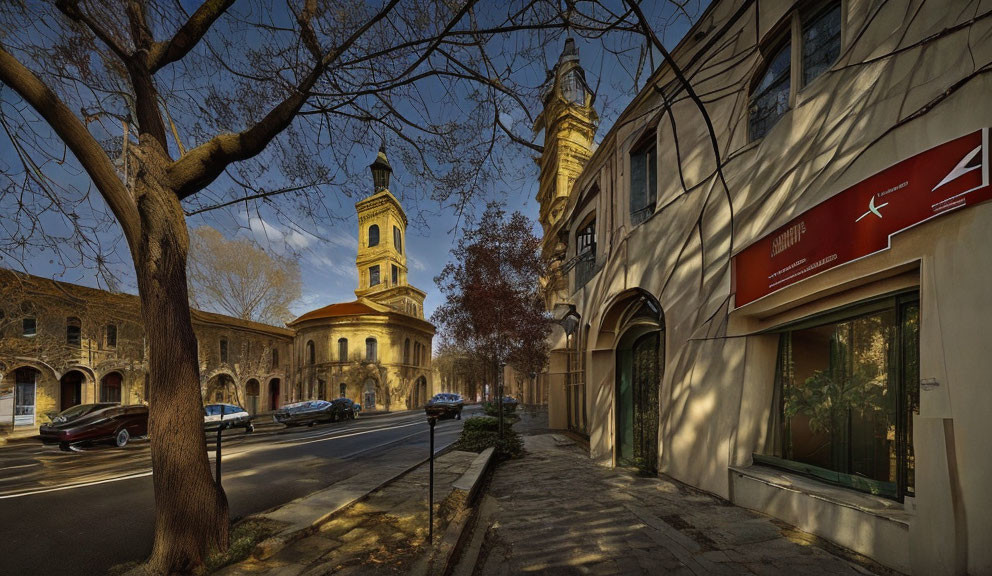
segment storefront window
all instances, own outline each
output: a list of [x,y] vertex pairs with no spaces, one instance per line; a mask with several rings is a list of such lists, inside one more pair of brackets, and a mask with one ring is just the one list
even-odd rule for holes
[[776,385],[781,440],[770,462],[834,483],[893,498],[913,493],[912,415],[919,407],[919,300],[914,294],[877,301],[846,312],[803,323],[781,334]]

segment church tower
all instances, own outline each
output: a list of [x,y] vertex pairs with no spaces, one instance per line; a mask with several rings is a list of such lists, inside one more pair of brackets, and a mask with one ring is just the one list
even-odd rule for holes
[[536,120],[534,128],[535,132],[544,131],[544,150],[538,161],[540,168],[540,178],[537,198],[540,208],[539,220],[547,240],[550,231],[561,217],[574,182],[592,155],[593,141],[599,120],[594,108],[594,94],[587,84],[584,70],[580,65],[578,51],[573,38],[568,38],[556,65],[549,73],[548,83],[544,96],[544,108]]
[[358,269],[359,286],[355,293],[359,299],[366,299],[423,319],[423,303],[426,293],[408,284],[405,246],[407,217],[400,203],[388,190],[392,171],[383,144],[370,168],[373,178],[374,191],[372,195],[356,203],[359,225],[359,238],[356,265]]

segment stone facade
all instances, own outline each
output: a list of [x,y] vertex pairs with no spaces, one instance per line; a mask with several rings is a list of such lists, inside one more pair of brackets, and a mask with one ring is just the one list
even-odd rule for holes
[[[736,283],[760,273],[733,265],[748,248],[779,233],[789,234],[762,257],[773,258],[795,246],[843,250],[860,238],[833,234],[828,225],[816,237],[781,229],[825,202],[844,203],[845,192],[909,158],[992,126],[992,28],[987,5],[968,1],[814,2],[715,0],[671,54],[694,89],[690,96],[670,66],[661,65],[605,135],[570,188],[562,218],[546,232],[546,249],[560,258],[559,294],[551,304],[563,326],[553,335],[550,369],[541,377],[549,384],[551,426],[573,428],[589,437],[591,457],[607,466],[634,464],[778,517],[905,572],[915,574],[992,574],[992,496],[987,489],[992,470],[985,439],[991,436],[987,325],[992,309],[987,292],[992,283],[992,203],[955,204],[886,239],[887,247],[793,282],[780,284],[758,299],[741,299]],[[802,412],[789,392],[811,390],[841,367],[838,350],[853,350],[838,329],[914,311],[859,345],[876,390],[884,389],[893,411],[860,398],[839,416],[858,425],[843,436],[813,412]],[[916,176],[897,179],[857,207],[861,225],[890,221]],[[988,130],[941,172],[953,180],[967,173],[988,183]],[[833,435],[825,457],[789,455]],[[553,179],[542,172],[542,213],[552,206],[546,188]],[[860,452],[841,452],[858,431]],[[850,472],[870,458],[877,466],[863,473]]]
[[[132,404],[149,402],[147,352],[138,298],[22,274],[0,268],[0,425],[8,430],[12,424],[32,429],[50,420],[50,415],[76,404],[108,401]],[[201,386],[205,401],[231,401],[256,412],[271,410],[286,400],[293,331],[192,309],[192,320],[199,347]]]

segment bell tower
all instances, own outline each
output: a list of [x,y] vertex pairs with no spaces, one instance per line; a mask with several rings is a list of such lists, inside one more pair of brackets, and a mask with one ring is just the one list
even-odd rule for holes
[[356,264],[358,269],[359,285],[355,292],[359,299],[365,298],[423,319],[423,303],[426,293],[409,285],[407,280],[406,237],[407,217],[400,203],[389,190],[392,170],[383,144],[370,168],[374,186],[372,195],[356,203],[359,227],[359,237]]
[[582,171],[592,154],[593,141],[599,122],[594,106],[595,95],[587,84],[584,69],[580,66],[578,49],[573,38],[567,38],[562,52],[556,65],[548,74],[548,81],[543,98],[545,107],[536,120],[534,128],[535,132],[544,132],[544,151],[538,160],[540,171],[537,199],[540,207],[539,221],[542,225],[547,243],[550,231],[561,217],[575,180]]

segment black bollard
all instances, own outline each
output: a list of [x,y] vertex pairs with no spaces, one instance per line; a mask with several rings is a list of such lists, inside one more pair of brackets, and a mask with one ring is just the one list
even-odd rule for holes
[[429,467],[429,545],[433,545],[433,498],[434,476],[434,434],[437,417],[428,417],[428,421],[430,426],[430,454],[429,458],[430,462]]

